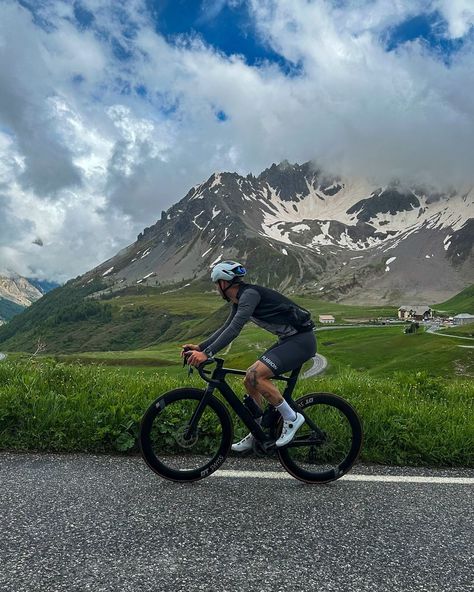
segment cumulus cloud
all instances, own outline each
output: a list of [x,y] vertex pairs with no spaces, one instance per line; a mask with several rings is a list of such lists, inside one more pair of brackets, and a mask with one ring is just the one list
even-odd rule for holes
[[[247,12],[257,40],[296,67],[288,72],[267,60],[251,66],[242,55],[225,55],[195,34],[168,40],[161,36],[144,0],[115,3],[105,0],[84,0],[73,4],[65,0],[37,1],[31,10],[10,0],[0,5],[0,269],[13,268],[19,273],[63,281],[95,266],[135,239],[144,226],[152,225],[162,211],[182,197],[189,188],[219,169],[258,173],[273,162],[315,160],[333,172],[372,177],[382,183],[395,177],[446,186],[473,183],[474,106],[470,98],[474,89],[473,8],[469,0],[364,1],[306,0],[207,0],[202,5],[203,19],[217,18],[226,4]],[[399,44],[388,52],[387,39],[395,27],[420,14],[436,14],[441,24],[436,34],[464,41],[460,49],[447,60],[420,38]],[[45,243],[41,250],[33,242],[38,235]]]
[[438,0],[434,5],[444,17],[448,25],[448,31],[451,38],[457,38],[462,37],[468,33],[470,28],[474,25],[474,3],[470,0]]
[[[80,185],[81,180],[79,172],[72,162],[72,156],[67,146],[62,142],[56,115],[49,99],[50,93],[55,91],[51,86],[50,73],[45,59],[42,58],[43,48],[36,35],[36,28],[31,19],[19,6],[8,3],[2,6],[2,17],[0,21],[0,108],[1,120],[14,134],[23,159],[23,169],[17,180],[25,187],[32,187],[38,196],[54,195],[60,188],[76,184]],[[31,60],[31,54],[35,54],[35,59]]]

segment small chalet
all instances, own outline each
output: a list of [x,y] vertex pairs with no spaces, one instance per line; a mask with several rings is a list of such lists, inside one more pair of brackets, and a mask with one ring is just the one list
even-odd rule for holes
[[334,323],[335,321],[335,317],[332,315],[319,315],[319,322],[325,324]]
[[433,313],[431,308],[426,305],[409,305],[399,307],[398,312],[398,318],[402,320],[409,320],[420,321],[429,319],[433,317]]
[[474,315],[466,313],[462,313],[455,316],[454,316],[453,320],[455,325],[462,325],[467,324],[474,323]]

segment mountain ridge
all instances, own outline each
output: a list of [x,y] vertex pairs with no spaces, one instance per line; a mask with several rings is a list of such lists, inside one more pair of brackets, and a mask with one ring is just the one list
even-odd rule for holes
[[400,293],[406,297],[436,301],[445,300],[474,281],[472,250],[474,226],[474,191],[471,187],[445,193],[415,185],[409,189],[396,180],[382,188],[364,179],[350,179],[328,174],[309,162],[299,165],[285,162],[268,167],[258,176],[216,171],[206,181],[191,188],[184,197],[161,214],[160,219],[137,235],[137,241],[121,250],[118,254],[79,278],[81,285],[95,278],[105,279],[109,289],[116,290],[131,285],[163,286],[198,281],[208,276],[209,267],[222,259],[237,259],[252,269],[254,280],[288,292],[313,293],[330,298],[356,302],[367,297],[374,304],[395,301]]

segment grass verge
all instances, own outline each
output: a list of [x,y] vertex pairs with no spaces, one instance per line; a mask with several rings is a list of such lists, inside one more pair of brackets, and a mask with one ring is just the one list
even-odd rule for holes
[[[139,371],[128,375],[104,366],[92,366],[79,363],[58,363],[50,359],[9,362],[0,364],[0,449],[60,452],[133,452],[137,450],[137,438],[140,418],[151,402],[163,392],[187,384],[199,387],[204,386],[199,377],[173,376],[162,370],[149,376]],[[364,424],[365,440],[361,461],[402,465],[451,466],[474,467],[474,382],[460,379],[446,380],[420,372],[410,374],[400,373],[388,378],[379,378],[348,371],[339,375],[301,381],[296,390],[295,398],[309,392],[333,392],[346,398],[357,410]],[[236,437],[243,435],[246,429],[239,421],[235,421]],[[241,381],[230,382],[238,392],[243,393]]]

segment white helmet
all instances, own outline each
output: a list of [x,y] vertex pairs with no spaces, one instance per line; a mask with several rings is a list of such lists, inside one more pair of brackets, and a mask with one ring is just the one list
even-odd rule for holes
[[213,283],[214,283],[221,279],[228,281],[231,281],[235,278],[244,276],[246,273],[246,269],[240,264],[234,261],[225,261],[217,264],[213,267],[211,274],[211,279]]

